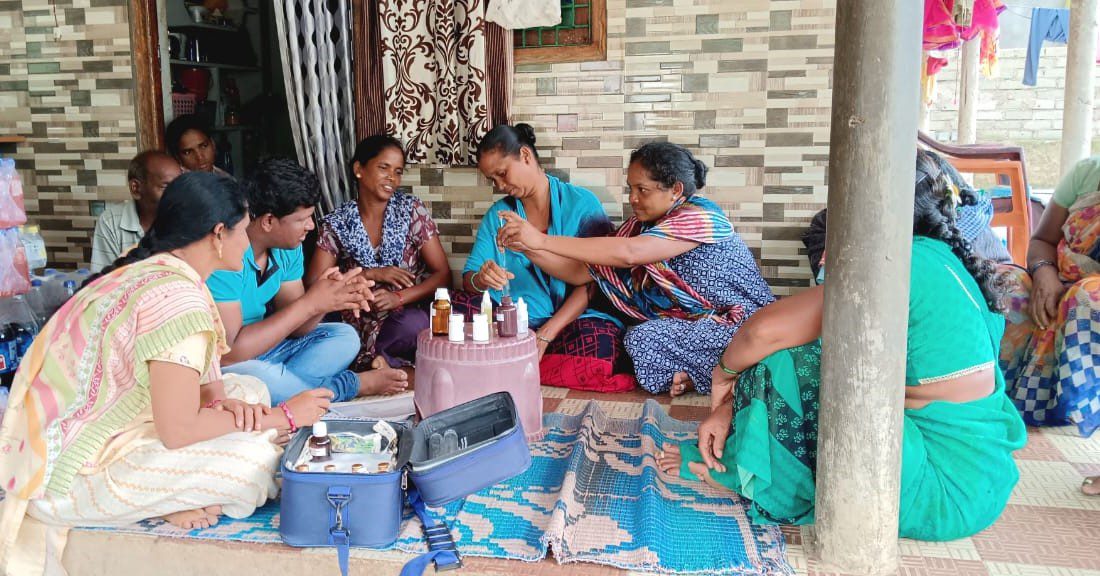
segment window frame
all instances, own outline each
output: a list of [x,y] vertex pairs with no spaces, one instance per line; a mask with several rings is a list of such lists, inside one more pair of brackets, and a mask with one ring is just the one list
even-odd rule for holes
[[[514,48],[514,61],[515,65],[534,64],[543,64],[598,61],[605,61],[607,57],[607,23],[606,0],[588,0],[590,4],[591,36],[592,40],[590,44],[578,46],[559,46],[518,48]],[[522,31],[513,29],[513,42],[514,35]]]

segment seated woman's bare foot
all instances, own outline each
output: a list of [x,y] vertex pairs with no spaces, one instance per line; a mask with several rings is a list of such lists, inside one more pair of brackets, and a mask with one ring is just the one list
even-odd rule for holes
[[685,372],[677,372],[673,377],[670,393],[672,397],[675,397],[686,393],[694,389],[694,385],[689,375]]
[[405,371],[386,367],[363,372],[358,374],[360,383],[358,396],[383,395],[390,395],[404,392],[408,387],[409,382],[408,375]]
[[211,506],[204,508],[178,512],[165,515],[161,518],[176,527],[186,530],[203,529],[216,525],[221,514],[221,506]]
[[370,365],[371,369],[376,369],[374,370],[391,367],[382,355],[377,355],[372,361]]
[[1100,496],[1100,476],[1092,476],[1085,479],[1082,485],[1081,489],[1084,494],[1090,496]]
[[[663,472],[675,477],[680,477],[680,470],[682,463],[682,456],[678,446],[673,444],[664,444],[663,449],[658,453],[657,458],[658,468]],[[731,490],[713,480],[710,475],[710,471],[704,463],[698,462],[690,462],[689,467],[690,471],[697,477],[713,488],[723,491],[730,492]]]

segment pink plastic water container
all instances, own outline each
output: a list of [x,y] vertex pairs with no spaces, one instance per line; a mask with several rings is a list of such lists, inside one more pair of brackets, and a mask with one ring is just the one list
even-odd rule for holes
[[414,400],[421,417],[425,418],[454,406],[501,391],[509,392],[513,399],[528,441],[542,439],[542,400],[537,346],[533,331],[522,337],[501,338],[493,335],[488,342],[473,342],[470,333],[471,324],[466,324],[467,336],[465,342],[450,342],[446,336],[432,337],[429,329],[419,333],[416,360]]

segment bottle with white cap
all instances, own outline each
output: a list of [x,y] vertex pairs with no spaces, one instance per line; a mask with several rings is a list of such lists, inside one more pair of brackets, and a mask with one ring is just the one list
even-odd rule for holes
[[446,336],[449,332],[449,321],[451,313],[451,304],[447,288],[436,288],[435,299],[432,306],[431,330],[433,335],[441,335]]
[[312,462],[326,462],[332,460],[331,449],[331,441],[328,434],[326,421],[318,421],[312,425],[311,436],[308,443],[308,448]]
[[475,314],[473,318],[473,327],[472,338],[474,342],[489,342],[489,326],[488,317],[482,314]]
[[448,340],[452,342],[463,342],[465,338],[464,330],[465,326],[464,317],[462,314],[451,314],[449,324]]
[[522,297],[519,297],[516,303],[517,317],[517,336],[521,337],[526,336],[529,330],[529,320],[527,304],[525,302]]

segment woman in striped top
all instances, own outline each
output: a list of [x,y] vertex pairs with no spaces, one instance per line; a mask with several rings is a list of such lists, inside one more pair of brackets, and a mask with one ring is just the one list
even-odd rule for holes
[[204,280],[215,270],[239,268],[248,242],[246,202],[236,181],[209,173],[192,172],[180,176],[168,187],[158,207],[157,219],[138,247],[109,267],[60,309],[35,340],[17,374],[0,431],[0,481],[6,493],[0,518],[0,573],[40,574],[58,567],[66,526],[118,526],[158,516],[187,530],[215,525],[220,514],[246,517],[278,490],[273,478],[280,451],[294,425],[310,425],[326,411],[329,391],[317,390],[301,394],[275,410],[269,407],[264,383],[243,377],[223,379],[217,361],[225,349],[224,330]]

